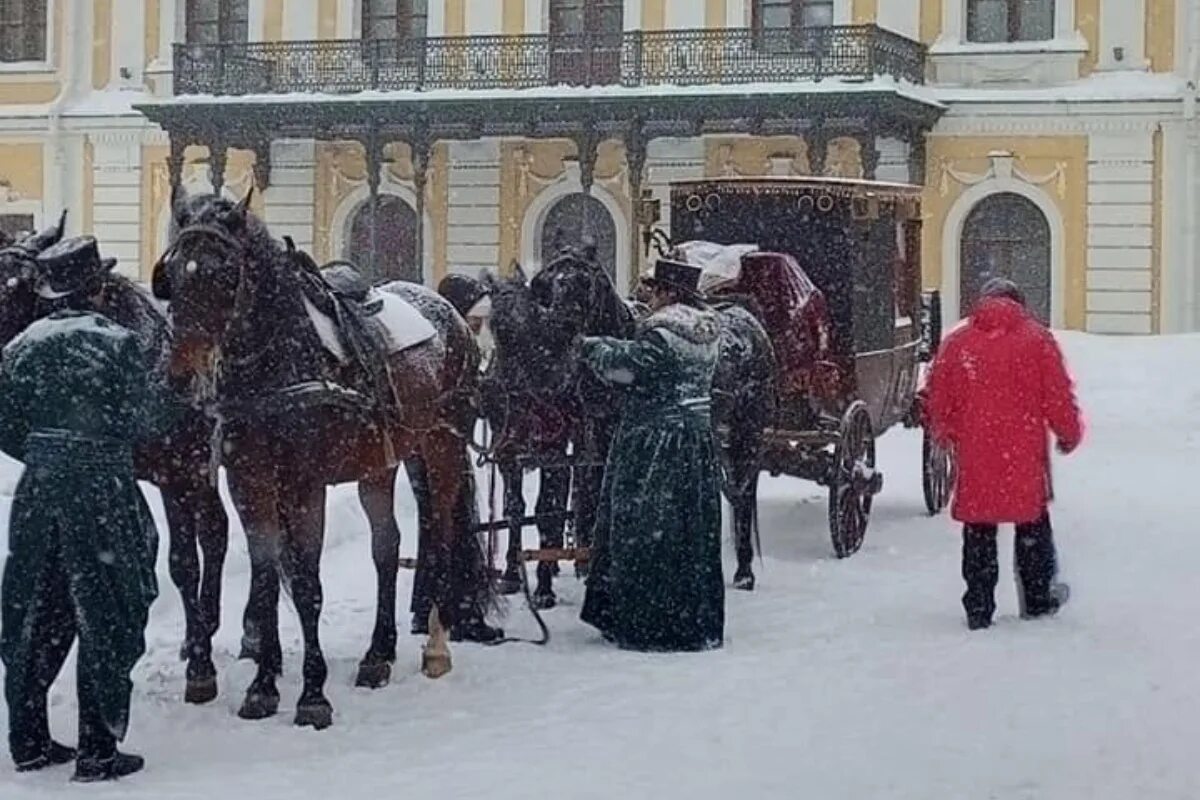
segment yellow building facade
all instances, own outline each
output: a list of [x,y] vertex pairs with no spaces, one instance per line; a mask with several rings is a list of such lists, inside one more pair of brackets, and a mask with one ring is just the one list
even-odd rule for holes
[[[910,85],[882,75],[889,88],[938,112],[920,147],[882,130],[864,147],[862,137],[834,136],[818,145],[800,132],[762,132],[751,118],[742,131],[676,133],[649,141],[637,185],[664,201],[673,180],[717,175],[824,174],[924,184],[923,270],[926,287],[941,289],[948,319],[956,319],[985,275],[1009,274],[1023,282],[1054,326],[1108,333],[1159,333],[1200,329],[1197,211],[1196,41],[1200,0],[1046,0],[1039,13],[1000,0],[795,0],[784,25],[791,48],[817,26],[873,26],[921,45],[923,80]],[[70,231],[93,233],[127,273],[144,279],[167,241],[172,153],[169,138],[138,109],[220,92],[192,84],[201,69],[182,75],[176,45],[248,47],[277,72],[329,56],[317,43],[364,42],[364,28],[380,24],[366,0],[235,0],[209,21],[185,0],[45,0],[42,43],[0,53],[0,224],[9,231],[42,224],[67,208]],[[387,142],[375,176],[361,140],[275,138],[259,148],[231,146],[217,182],[233,197],[260,186],[253,205],[277,235],[288,235],[321,260],[361,257],[370,229],[364,210],[379,196],[375,237],[398,260],[400,275],[435,285],[446,273],[506,268],[513,260],[537,270],[555,232],[586,218],[617,280],[627,283],[645,266],[627,147],[620,137],[600,135],[593,158],[581,159],[578,140],[515,133],[434,141],[418,175],[409,143]],[[776,11],[755,0],[465,0],[415,0],[396,29],[417,25],[463,73],[500,75],[489,96],[498,117],[519,96],[554,104],[553,86],[503,89],[508,69],[517,82],[526,45],[513,38],[493,61],[472,64],[471,37],[552,37],[574,9],[600,27],[587,52],[590,70],[609,53],[603,26],[620,24],[620,37],[669,42],[673,31],[743,32],[747,46],[768,47]],[[203,145],[182,151],[179,180],[188,191],[211,190],[220,161]],[[774,80],[768,69],[753,85],[758,93],[826,93],[832,81],[858,91],[848,78]],[[336,103],[355,97],[352,91],[313,86],[263,101],[273,115],[296,114],[305,93]],[[240,124],[214,105],[213,131]],[[704,63],[733,67],[730,45]],[[651,71],[662,52],[639,46]],[[332,63],[322,80],[343,79]],[[666,78],[653,92],[671,93]]]

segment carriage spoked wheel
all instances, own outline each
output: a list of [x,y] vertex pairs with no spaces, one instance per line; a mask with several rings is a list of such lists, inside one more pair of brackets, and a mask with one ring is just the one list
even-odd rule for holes
[[946,508],[950,501],[955,479],[955,463],[953,455],[950,451],[940,446],[931,438],[928,431],[924,431],[922,453],[922,478],[925,503],[928,513],[932,516],[936,515]]
[[875,443],[871,420],[865,404],[856,400],[844,413],[839,431],[839,438],[835,445],[828,483],[829,489],[829,522],[834,550],[837,558],[845,558],[854,554],[861,548],[867,528],[874,495],[882,489],[882,475],[875,468]]

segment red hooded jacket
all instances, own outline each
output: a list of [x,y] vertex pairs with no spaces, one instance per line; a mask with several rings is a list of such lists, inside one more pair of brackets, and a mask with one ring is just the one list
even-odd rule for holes
[[1063,453],[1075,450],[1082,438],[1082,420],[1060,350],[1052,334],[1017,303],[1004,297],[989,297],[979,303],[968,324],[948,335],[935,359],[926,390],[926,424],[935,440],[954,449],[959,467],[952,510],[953,519],[968,523],[1023,523],[1038,520],[1050,501],[1049,449],[1048,430],[1053,432]]

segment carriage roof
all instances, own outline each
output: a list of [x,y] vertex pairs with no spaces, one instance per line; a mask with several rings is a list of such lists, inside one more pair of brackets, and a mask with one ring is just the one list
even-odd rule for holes
[[806,190],[867,197],[874,195],[898,195],[908,198],[919,198],[923,190],[920,186],[904,183],[835,177],[813,176],[722,176],[717,177],[686,179],[671,182],[671,191],[692,190],[704,187],[738,190],[759,191],[771,189],[801,193]]

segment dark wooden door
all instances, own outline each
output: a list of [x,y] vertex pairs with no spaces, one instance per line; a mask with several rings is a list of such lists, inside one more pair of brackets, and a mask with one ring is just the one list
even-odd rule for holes
[[1051,289],[1052,252],[1050,228],[1045,216],[1033,202],[1017,194],[1001,193],[986,197],[972,209],[964,225],[960,253],[960,314],[964,317],[969,314],[984,283],[992,277],[1005,277],[1016,283],[1025,293],[1030,312],[1047,324],[1051,321],[1052,298]]
[[623,32],[623,0],[551,0],[550,9],[549,42],[550,76],[551,82],[572,85],[601,85],[618,83],[620,79]]
[[417,217],[415,211],[401,198],[391,195],[381,195],[378,199],[376,257],[372,268],[370,222],[370,201],[364,202],[355,213],[352,222],[346,259],[354,263],[375,283],[401,280],[422,283],[422,271],[418,255]]

